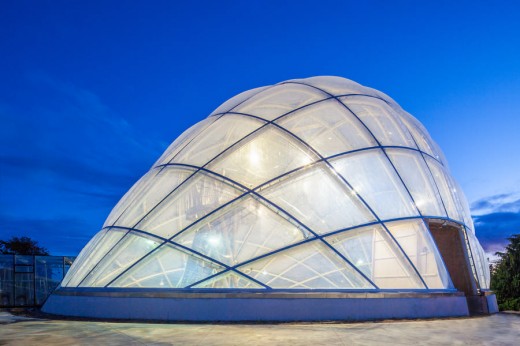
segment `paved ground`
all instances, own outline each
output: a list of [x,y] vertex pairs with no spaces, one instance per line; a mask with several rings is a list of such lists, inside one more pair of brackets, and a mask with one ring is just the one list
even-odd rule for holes
[[16,316],[6,311],[0,311],[0,345],[184,345],[324,345],[441,345],[520,345],[520,314],[502,313],[486,317],[433,320],[369,322],[363,323],[298,323],[276,324],[166,324],[128,323],[77,321],[35,318]]

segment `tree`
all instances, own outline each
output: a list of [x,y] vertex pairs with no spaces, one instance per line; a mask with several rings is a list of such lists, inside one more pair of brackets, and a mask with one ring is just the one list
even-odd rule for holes
[[497,252],[496,254],[499,258],[496,264],[493,265],[491,271],[491,288],[496,294],[500,310],[520,310],[520,233],[509,237],[510,244],[506,247],[505,252]]
[[21,237],[13,237],[9,240],[5,241],[0,239],[0,253],[3,254],[32,255],[49,255],[48,250],[45,248],[38,245],[38,242],[28,237],[23,236]]

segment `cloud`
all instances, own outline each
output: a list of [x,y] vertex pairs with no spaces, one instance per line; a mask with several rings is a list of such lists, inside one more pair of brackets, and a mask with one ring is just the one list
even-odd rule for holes
[[473,219],[474,220],[476,233],[484,248],[488,253],[492,253],[503,250],[508,243],[507,238],[514,234],[520,233],[520,202],[519,193],[507,193],[487,197],[472,203]]

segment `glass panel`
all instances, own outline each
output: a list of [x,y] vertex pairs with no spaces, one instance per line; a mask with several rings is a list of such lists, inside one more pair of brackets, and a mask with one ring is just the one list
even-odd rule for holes
[[294,243],[304,239],[303,232],[276,213],[252,197],[246,197],[242,200],[235,202],[172,240],[177,243],[193,249],[218,261],[230,265],[234,265]]
[[80,285],[80,286],[101,287],[105,286],[112,280],[133,264],[158,246],[161,242],[155,238],[147,237],[146,235],[130,232],[104,257]]
[[326,237],[326,241],[336,249],[369,278],[373,279],[373,260],[374,256],[373,252],[374,244],[374,234],[380,226],[370,226],[351,230],[330,236]]
[[203,131],[217,119],[215,116],[211,118],[207,118],[197,123],[186,130],[180,136],[175,139],[161,156],[155,163],[153,167],[163,164],[169,163],[184,147],[197,138],[199,134]]
[[112,284],[108,287],[137,287],[160,288],[183,288],[223,270],[223,267],[170,245],[168,244],[163,246],[140,262]]
[[190,164],[197,166],[203,166],[236,142],[255,130],[263,124],[261,121],[250,117],[234,115],[226,115],[221,117],[204,130],[197,138],[185,146],[171,162]]
[[410,192],[418,208],[423,216],[436,216],[447,217],[443,205],[431,173],[420,153],[411,150],[387,149],[385,150],[398,171],[406,186]]
[[212,288],[216,289],[225,288],[258,289],[264,289],[264,287],[244,277],[233,272],[228,272],[217,276],[209,280],[203,282],[197,285],[193,286],[193,288]]
[[154,182],[154,178],[156,175],[156,170],[150,170],[134,184],[131,188],[120,200],[117,204],[112,210],[105,222],[102,228],[113,226],[116,221],[126,209],[130,205],[136,201]]
[[209,169],[232,179],[250,188],[255,187],[271,179],[291,170],[308,164],[317,159],[310,151],[305,149],[294,139],[285,134],[280,130],[270,126],[259,132],[242,145],[229,154],[208,167]]
[[401,116],[401,120],[405,125],[415,140],[420,150],[430,155],[435,156],[434,150],[433,141],[428,133],[422,124],[416,119],[414,117],[397,106],[394,106],[393,109]]
[[402,146],[416,148],[413,140],[408,130],[400,120],[398,114],[385,102],[376,98],[360,96],[349,96],[340,98],[343,103],[347,105],[352,112],[369,128],[372,133],[379,141],[383,145],[389,145]]
[[242,192],[220,180],[215,179],[201,172],[199,172],[184,184],[174,193],[167,198],[144,219],[137,224],[135,228],[157,235],[163,238],[169,238],[176,234],[185,227],[193,223],[224,204],[237,197]]
[[284,114],[321,99],[327,98],[327,95],[311,87],[295,84],[280,84],[272,87],[253,97],[247,101],[233,109],[234,112],[244,113],[261,117],[267,120],[273,120]]
[[59,284],[64,275],[64,257],[46,256],[35,256],[35,279],[36,301],[36,305],[40,305],[44,303],[46,299]]
[[320,241],[313,241],[278,253],[243,266],[238,268],[242,272],[267,285],[274,288],[317,289],[356,289],[361,288],[368,289],[373,288],[359,273],[352,268],[338,255]]
[[485,289],[487,284],[487,280],[486,278],[485,271],[489,271],[489,267],[481,249],[480,245],[475,237],[473,233],[467,230],[467,234],[469,239],[471,248],[471,252],[473,257],[476,268],[479,283],[481,288]]
[[211,113],[211,115],[216,114],[227,112],[233,110],[233,108],[242,103],[246,100],[266,89],[270,88],[270,86],[264,86],[266,87],[261,87],[248,90],[241,93],[233,97],[222,104],[216,110]]
[[447,289],[452,287],[449,277],[440,255],[430,234],[422,220],[409,220],[397,222],[387,224],[387,227],[422,277],[429,289]]
[[169,166],[162,168],[155,168],[150,172],[153,176],[150,184],[147,184],[147,188],[140,191],[140,193],[127,207],[119,219],[114,224],[118,226],[133,227],[151,210],[180,184],[195,171]]
[[351,80],[340,77],[330,76],[319,76],[303,79],[296,79],[290,81],[298,82],[314,86],[334,95],[355,94],[366,94],[375,95],[374,89],[368,88],[361,85]]
[[418,215],[417,211],[394,169],[390,164],[388,160],[381,150],[369,150],[361,152],[350,154],[333,161],[332,164],[337,171],[351,184],[357,194],[359,194],[368,204],[381,220],[405,217]]
[[461,217],[458,214],[457,208],[452,194],[452,189],[448,182],[448,178],[441,165],[435,160],[429,157],[425,157],[428,165],[432,173],[441,196],[449,218],[459,221],[463,221]]
[[462,189],[458,183],[454,179],[454,178],[448,175],[450,185],[453,199],[455,202],[458,212],[458,214],[462,216],[462,220],[467,227],[468,227],[470,232],[474,233],[474,227],[468,203],[465,195]]
[[363,125],[337,100],[333,99],[315,104],[280,119],[277,123],[301,138],[313,148],[319,152],[322,156],[327,157],[339,153],[367,147],[376,146],[377,143]]
[[0,307],[8,307],[14,305],[14,255],[0,255]]
[[29,306],[34,305],[34,273],[15,273],[14,295],[15,301],[15,306]]
[[338,178],[334,179],[330,169],[323,164],[321,164],[304,171],[289,176],[281,182],[261,192],[263,196],[277,205],[285,211],[317,233],[321,234],[373,221],[376,220],[346,185],[341,182]]
[[[90,242],[74,263],[66,278],[70,278],[70,281],[62,283],[62,286],[75,287],[79,285],[82,280],[94,267],[113,246],[123,237],[126,232],[124,231],[111,229],[110,231],[105,231],[105,235],[96,239],[95,244],[94,242],[90,248]],[[83,258],[80,258],[87,247],[88,249]]]
[[385,230],[380,225],[377,225],[344,232],[327,237],[326,240],[351,262],[356,266],[381,289],[422,289],[424,286],[417,275],[415,271],[406,258]]

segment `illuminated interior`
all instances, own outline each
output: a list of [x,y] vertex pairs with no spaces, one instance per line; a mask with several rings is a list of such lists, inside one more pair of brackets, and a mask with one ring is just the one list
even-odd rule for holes
[[111,212],[102,228],[83,249],[62,283],[62,287],[107,287],[191,289],[232,289],[435,290],[454,290],[453,284],[426,221],[435,219],[457,224],[464,233],[473,276],[481,289],[489,289],[489,269],[482,248],[475,236],[467,201],[451,175],[442,152],[422,125],[385,94],[340,77],[314,77],[309,79],[292,80],[242,93],[224,103],[208,117],[187,130],[172,143],[150,170],[128,191]]

